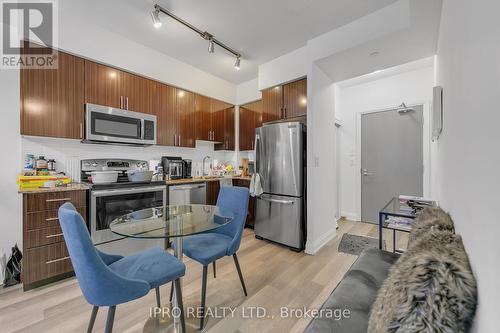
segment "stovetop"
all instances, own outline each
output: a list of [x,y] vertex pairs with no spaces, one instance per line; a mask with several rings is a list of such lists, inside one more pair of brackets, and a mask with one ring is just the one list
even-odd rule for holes
[[[122,159],[89,159],[85,160],[81,160],[81,181],[89,186],[93,190],[109,189],[128,188],[132,188],[163,185],[166,185],[165,181],[160,180],[147,182],[129,182],[126,172],[130,170],[148,170],[148,162],[140,160]],[[109,184],[93,184],[89,182],[90,172],[94,171],[119,171],[117,182]]]

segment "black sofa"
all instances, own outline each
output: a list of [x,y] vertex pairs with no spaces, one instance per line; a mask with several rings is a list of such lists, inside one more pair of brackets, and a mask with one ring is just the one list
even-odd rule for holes
[[390,267],[396,262],[400,255],[393,253],[376,249],[369,249],[362,252],[358,258],[322,306],[321,310],[330,309],[332,312],[347,309],[350,315],[342,318],[333,318],[327,315],[328,311],[320,311],[321,315],[312,320],[304,332],[309,333],[325,333],[329,332],[334,333],[363,333],[367,332],[370,310],[376,298],[377,293],[383,282],[388,277]]

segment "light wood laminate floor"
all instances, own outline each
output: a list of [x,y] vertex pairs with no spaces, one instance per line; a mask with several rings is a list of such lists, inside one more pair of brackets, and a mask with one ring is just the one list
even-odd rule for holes
[[[227,315],[223,318],[208,318],[206,332],[302,332],[311,319],[305,318],[281,318],[280,313],[281,307],[298,308],[319,308],[355,260],[356,256],[338,252],[337,248],[343,234],[348,233],[373,237],[377,238],[377,225],[343,220],[339,222],[338,234],[314,256],[294,252],[275,244],[255,239],[253,231],[246,228],[238,255],[248,292],[248,297],[244,296],[232,258],[227,257],[217,262],[217,279],[213,278],[212,266],[209,267],[207,294],[207,306],[214,310],[219,308],[219,316],[223,307],[233,307],[235,316]],[[90,316],[91,306],[84,300],[75,277],[24,293],[20,287],[9,288],[0,292],[0,332],[85,332]],[[151,308],[155,303],[155,293],[153,291],[141,299],[118,306],[115,319],[114,332],[143,332]],[[201,265],[185,257],[186,273],[183,284],[184,304],[199,306],[202,269]],[[107,309],[100,309],[93,332],[103,332]],[[252,307],[259,307],[266,310],[265,318],[248,318]],[[162,305],[167,304],[171,285],[161,287]],[[399,233],[397,248],[404,248],[407,241],[406,234]],[[388,249],[392,249],[392,237],[390,231],[385,231],[384,237]],[[198,323],[198,319],[190,318],[189,322]]]

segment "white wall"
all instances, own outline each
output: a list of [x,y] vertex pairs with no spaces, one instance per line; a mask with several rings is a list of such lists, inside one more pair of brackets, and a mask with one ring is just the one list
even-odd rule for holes
[[433,67],[423,68],[359,84],[351,85],[347,82],[338,84],[336,90],[336,117],[342,120],[341,135],[341,150],[340,154],[341,164],[341,177],[340,181],[341,193],[341,214],[349,219],[360,220],[361,212],[361,204],[360,154],[358,121],[360,113],[370,111],[394,108],[404,102],[408,105],[424,104],[424,164],[429,167],[424,167],[424,195],[433,196],[433,188],[431,184],[431,176],[432,172],[431,163],[432,157],[430,152],[431,146],[429,134],[429,119],[430,105],[432,98],[432,88],[434,84],[434,74]]
[[500,163],[499,145],[500,141],[499,125],[500,121],[499,104],[500,88],[500,22],[498,18],[500,3],[496,0],[444,0],[438,53],[437,70],[438,83],[443,86],[444,100],[444,123],[443,132],[438,142],[439,194],[441,205],[450,212],[458,232],[462,237],[478,283],[479,291],[479,306],[475,322],[475,332],[498,332],[500,325],[500,318],[498,314],[500,306],[500,260],[500,220],[498,211],[500,180],[498,171]]
[[240,105],[258,100],[262,98],[262,94],[258,87],[258,78],[239,84],[236,88],[236,105]]
[[[19,135],[20,120],[18,111],[19,109],[19,72],[16,70],[0,70],[0,87],[2,106],[2,121],[0,121],[0,132],[2,159],[0,170],[0,184],[2,189],[0,192],[0,211],[1,215],[0,224],[0,264],[2,261],[3,252],[9,255],[11,246],[20,241],[22,237],[22,229],[20,221],[21,217],[21,202],[17,193],[16,177],[19,171],[19,167],[21,158],[21,139]],[[4,270],[0,268],[0,283],[2,283]]]
[[307,47],[305,46],[296,50],[263,64],[259,66],[258,83],[258,89],[261,90],[306,76],[310,66],[310,64]]
[[337,202],[335,163],[335,99],[333,82],[314,63],[308,73],[308,87],[307,148],[307,231],[306,253],[314,254],[327,242],[336,235],[336,224],[335,217]]

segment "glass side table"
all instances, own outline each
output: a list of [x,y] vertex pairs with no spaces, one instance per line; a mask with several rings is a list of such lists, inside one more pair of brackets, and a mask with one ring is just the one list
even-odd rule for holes
[[387,229],[392,230],[393,234],[393,253],[396,253],[396,233],[397,231],[409,233],[411,230],[411,226],[395,226],[386,221],[389,216],[398,217],[410,219],[415,220],[416,214],[410,211],[400,209],[399,197],[393,197],[382,209],[379,213],[379,249],[383,249],[383,229]]

